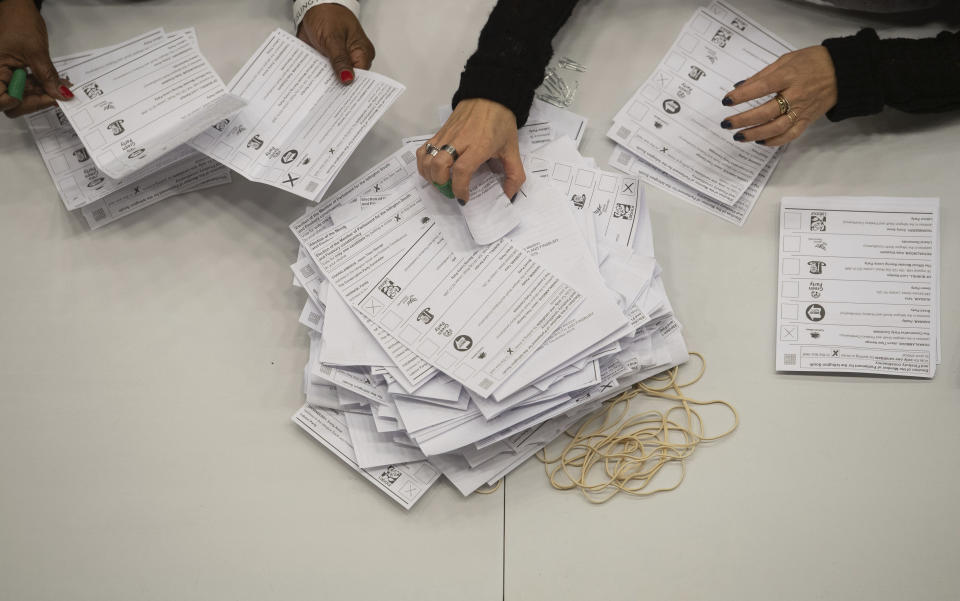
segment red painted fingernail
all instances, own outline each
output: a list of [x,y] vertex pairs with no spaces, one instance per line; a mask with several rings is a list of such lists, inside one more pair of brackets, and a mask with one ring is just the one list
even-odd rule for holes
[[68,99],[73,99],[74,95],[70,89],[66,86],[62,85],[59,87],[59,91],[64,97]]
[[348,70],[342,70],[340,73],[340,78],[343,83],[349,83],[353,81],[354,77],[352,73]]

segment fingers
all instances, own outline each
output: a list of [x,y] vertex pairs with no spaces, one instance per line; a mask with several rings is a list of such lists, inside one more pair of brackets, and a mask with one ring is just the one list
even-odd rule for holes
[[[453,165],[452,172],[452,189],[454,194],[457,199],[467,202],[470,196],[469,187],[472,176],[478,168],[491,158],[488,153],[473,149],[467,149]],[[444,152],[440,154],[448,154]]]
[[[11,109],[5,109],[4,111],[7,117],[13,118],[44,109],[55,105],[57,100],[45,94],[35,95],[25,96],[24,100],[15,107]],[[1,103],[3,97],[0,98]]]
[[734,139],[740,142],[765,141],[780,135],[788,131],[794,125],[789,117],[783,116],[765,124],[755,127],[745,129],[735,134]]
[[519,151],[518,145],[512,145],[507,148],[500,158],[502,162],[505,175],[505,179],[503,183],[504,192],[508,198],[513,199],[525,181],[526,177]]
[[723,105],[731,106],[773,94],[787,87],[787,82],[779,70],[773,70],[767,73],[760,72],[729,92],[723,99]]
[[451,168],[454,164],[453,156],[446,151],[442,150],[435,156],[431,157],[428,155],[427,159],[428,179],[438,184],[443,184],[450,180],[450,172]]
[[52,98],[66,101],[73,97],[68,88],[64,85],[52,63],[48,53],[44,51],[28,57],[28,64],[34,77],[43,89],[46,95]]
[[777,136],[765,139],[762,144],[773,147],[781,146],[799,137],[806,129],[809,125],[810,122],[801,118],[797,123],[793,125],[785,132]]
[[367,44],[367,47],[361,46],[354,47],[350,52],[350,61],[354,68],[367,70],[371,67],[373,59],[375,55],[375,51],[372,44]]
[[325,48],[328,57],[335,72],[343,84],[349,84],[353,82],[355,77],[353,64],[347,42],[346,36],[332,36],[327,42]]
[[780,109],[778,104],[774,99],[765,103],[760,106],[729,117],[720,123],[724,129],[738,129],[763,124],[771,121],[780,116]]

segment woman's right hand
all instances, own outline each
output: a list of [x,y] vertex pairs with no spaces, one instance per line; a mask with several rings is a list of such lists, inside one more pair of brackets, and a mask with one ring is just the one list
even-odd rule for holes
[[525,175],[519,151],[516,118],[512,111],[500,103],[485,99],[475,98],[460,101],[442,128],[428,143],[438,148],[448,144],[460,154],[456,162],[450,153],[442,150],[434,156],[427,154],[425,144],[417,150],[418,172],[427,180],[437,184],[445,184],[452,178],[452,190],[456,198],[465,202],[469,200],[469,186],[472,175],[479,167],[492,158],[500,159],[506,176],[503,185],[504,193],[512,199],[525,181]]
[[[9,117],[15,117],[53,106],[57,100],[70,100],[73,96],[65,82],[60,79],[49,55],[47,34],[44,21],[32,0],[1,0],[0,5],[0,109]],[[22,101],[7,94],[7,87],[15,69],[29,67],[30,71]]]

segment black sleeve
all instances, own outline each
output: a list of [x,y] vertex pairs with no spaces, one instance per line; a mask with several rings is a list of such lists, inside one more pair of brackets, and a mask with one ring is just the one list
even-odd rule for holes
[[960,32],[943,32],[934,38],[916,39],[879,39],[874,29],[863,29],[854,36],[828,39],[822,43],[830,53],[836,72],[838,91],[838,102],[826,115],[832,121],[838,121],[851,117],[877,113],[888,106],[910,113],[929,113],[960,109]]
[[469,58],[461,75],[460,85],[452,100],[453,108],[463,99],[484,98],[498,102],[509,108],[515,115],[518,127],[525,124],[536,88],[542,83],[547,66],[553,53],[552,39],[570,16],[578,0],[498,0],[481,33],[476,52]]

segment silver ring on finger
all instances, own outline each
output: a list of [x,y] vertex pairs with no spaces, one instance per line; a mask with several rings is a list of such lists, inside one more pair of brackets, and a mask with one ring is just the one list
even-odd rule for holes
[[440,149],[430,143],[426,143],[425,148],[426,153],[432,157],[436,157],[440,150]]
[[445,151],[452,156],[454,162],[456,162],[460,156],[457,150],[452,146],[447,144],[441,145],[441,150]]

